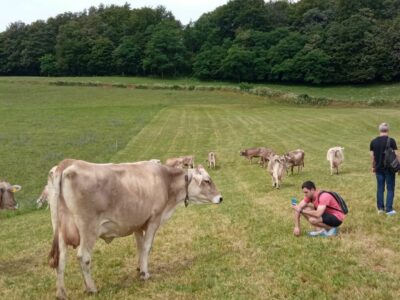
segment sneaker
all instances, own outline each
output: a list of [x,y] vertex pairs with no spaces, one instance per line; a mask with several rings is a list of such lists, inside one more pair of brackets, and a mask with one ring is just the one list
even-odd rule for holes
[[338,234],[339,228],[337,227],[332,227],[331,229],[322,231],[319,235],[319,236],[326,237],[336,236]]
[[382,214],[386,212],[382,209],[378,209],[377,213],[378,211],[378,214]]
[[323,230],[311,231],[310,231],[306,234],[311,237],[316,237],[320,235],[321,233],[325,231],[324,228]]
[[392,211],[386,212],[386,215],[391,216],[395,215],[397,212],[394,210],[390,210]]

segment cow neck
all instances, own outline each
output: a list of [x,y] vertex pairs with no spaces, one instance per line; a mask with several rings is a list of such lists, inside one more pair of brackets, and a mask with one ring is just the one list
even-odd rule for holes
[[186,207],[187,207],[189,203],[188,189],[189,183],[189,174],[188,176],[189,170],[186,175],[185,173],[185,185],[186,195],[184,200],[185,206]]

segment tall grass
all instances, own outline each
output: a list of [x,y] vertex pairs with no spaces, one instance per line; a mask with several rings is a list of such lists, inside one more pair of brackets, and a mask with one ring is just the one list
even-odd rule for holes
[[[194,91],[112,89],[96,87],[66,87],[4,83],[0,84],[0,106],[3,128],[0,149],[4,155],[0,163],[1,175],[24,187],[16,196],[19,201],[26,204],[37,196],[51,166],[64,157],[72,157],[98,162],[122,162],[194,154],[197,162],[205,164],[206,155],[211,150],[217,152],[218,168],[209,172],[225,199],[220,206],[198,206],[180,207],[168,223],[164,225],[156,236],[149,266],[152,277],[148,282],[139,282],[136,271],[136,251],[132,237],[120,238],[107,245],[102,241],[97,242],[93,256],[93,276],[100,291],[96,299],[396,299],[400,297],[399,277],[399,217],[378,216],[375,209],[375,178],[370,172],[369,142],[376,134],[376,126],[384,120],[391,124],[393,137],[400,137],[400,112],[394,109],[327,107],[302,107],[275,104],[257,96],[220,91],[210,93]],[[0,299],[52,299],[55,292],[55,275],[45,262],[52,238],[49,211],[42,210],[16,215],[0,213]],[[293,219],[290,197],[301,197],[300,183],[309,179],[314,180],[319,188],[340,192],[347,200],[350,210],[338,237],[329,239],[310,239],[304,233],[311,228],[302,222],[302,237],[296,238],[292,235]],[[239,156],[239,150],[255,146],[268,146],[280,153],[297,148],[305,149],[305,167],[303,172],[285,177],[280,191],[273,189],[267,172],[256,164],[251,165]],[[75,257],[77,251],[70,249],[65,283],[71,299],[85,298],[82,279]],[[327,148],[338,145],[345,147],[346,160],[338,175],[331,176],[326,158]]]

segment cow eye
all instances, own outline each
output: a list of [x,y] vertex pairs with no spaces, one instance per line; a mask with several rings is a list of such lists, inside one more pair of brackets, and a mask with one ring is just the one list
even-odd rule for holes
[[212,182],[209,180],[204,180],[205,183],[210,184]]

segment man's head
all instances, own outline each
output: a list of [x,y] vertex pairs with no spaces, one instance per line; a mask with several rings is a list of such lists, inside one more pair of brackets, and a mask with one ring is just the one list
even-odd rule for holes
[[302,189],[305,196],[306,197],[310,199],[313,199],[314,193],[316,191],[316,187],[314,183],[311,181],[305,181],[302,185]]
[[386,134],[388,133],[390,128],[388,123],[384,123],[386,122],[382,123],[379,126],[379,132],[382,134]]

